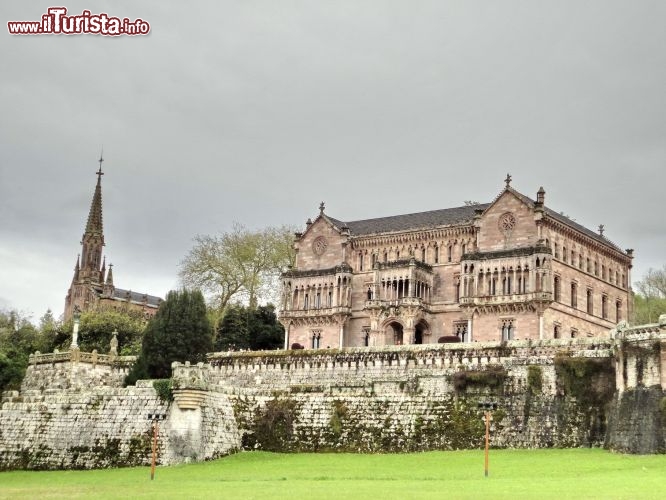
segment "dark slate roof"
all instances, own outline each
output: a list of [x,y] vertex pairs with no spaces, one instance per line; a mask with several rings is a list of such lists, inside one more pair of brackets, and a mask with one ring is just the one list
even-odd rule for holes
[[153,307],[158,307],[163,299],[159,297],[132,291],[126,290],[119,288],[114,288],[112,299],[123,300],[127,300],[129,295],[130,302],[140,304],[144,304],[144,296],[145,296],[147,305]]
[[[477,209],[486,210],[492,203],[481,204],[402,215],[346,222],[335,219],[327,215],[325,216],[338,228],[348,227],[352,235],[357,236],[424,229],[430,229],[443,226],[457,225],[471,222]],[[547,216],[599,242],[609,246],[620,252],[626,253],[612,242],[603,236],[579,224],[565,216],[549,208],[543,207]],[[530,207],[534,207],[535,201],[511,188],[509,188],[511,192],[520,198]]]
[[597,241],[612,247],[618,251],[625,253],[622,249],[608,239],[598,233],[591,230],[583,226],[563,215],[545,207],[545,211],[547,215],[561,223],[566,225],[596,240]]
[[358,236],[382,233],[434,228],[444,226],[458,225],[472,221],[477,209],[485,210],[491,204],[481,204],[402,215],[355,221],[344,222],[327,216],[332,223],[339,228],[348,227],[352,235]]

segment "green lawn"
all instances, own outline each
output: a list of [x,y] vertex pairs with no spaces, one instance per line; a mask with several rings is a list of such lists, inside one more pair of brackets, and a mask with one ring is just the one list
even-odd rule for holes
[[619,455],[596,449],[569,450],[490,450],[490,477],[485,478],[483,471],[483,451],[436,452],[382,455],[328,454],[275,454],[260,452],[242,453],[212,462],[171,467],[159,467],[151,483],[148,467],[87,471],[35,472],[21,471],[0,473],[0,498],[159,498],[231,498],[236,499],[291,498],[371,499],[452,498],[556,498],[560,500],[571,498],[666,498],[666,455],[650,456]]

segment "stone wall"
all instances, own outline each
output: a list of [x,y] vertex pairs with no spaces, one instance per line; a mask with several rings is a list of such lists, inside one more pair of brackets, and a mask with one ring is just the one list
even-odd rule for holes
[[[559,340],[480,343],[473,346],[457,345],[386,347],[379,349],[356,349],[267,353],[217,353],[210,356],[210,366],[205,367],[211,390],[228,395],[233,402],[237,424],[245,448],[283,449],[302,451],[342,450],[347,451],[394,451],[471,448],[482,445],[483,427],[478,402],[493,400],[499,403],[493,426],[493,446],[529,448],[603,445],[605,410],[591,411],[578,404],[574,396],[558,383],[555,361],[558,354],[606,363],[608,377],[602,381],[611,397],[615,386],[611,340],[580,339],[572,341]],[[174,373],[177,379],[187,377],[184,367],[177,367]]]
[[[5,393],[0,412],[0,470],[15,468],[44,469],[93,468],[147,464],[150,457],[150,422],[146,418],[148,413],[167,413],[167,405],[158,398],[151,384],[126,388],[99,387],[86,390],[64,390],[52,389],[23,391],[20,395],[16,392]],[[164,448],[165,428],[160,433],[160,440]]]
[[600,446],[637,453],[664,451],[666,408],[664,400],[666,317],[662,323],[631,330],[621,325],[606,339],[594,338],[358,348],[210,354],[208,364],[173,364],[173,401],[162,401],[150,381],[139,381],[136,387],[119,388],[126,367],[117,361],[82,356],[33,357],[21,392],[5,393],[0,411],[0,468],[80,468],[147,464],[150,456],[149,413],[166,413],[166,420],[160,424],[160,464],[215,458],[242,449],[309,451],[396,451],[473,448],[482,446],[483,424],[477,404],[489,401],[498,402],[491,428],[493,446],[524,448]]

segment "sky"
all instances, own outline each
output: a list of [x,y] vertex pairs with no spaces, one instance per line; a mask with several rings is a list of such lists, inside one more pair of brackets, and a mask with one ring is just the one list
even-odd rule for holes
[[546,189],[546,205],[592,229],[604,223],[606,236],[622,248],[635,248],[633,280],[666,263],[666,222],[664,218],[666,166],[666,1],[504,1],[255,0],[182,2],[178,1],[64,1],[69,14],[92,13],[148,21],[151,33],[144,36],[56,35],[10,36],[7,21],[40,20],[52,3],[39,1],[2,1],[0,10],[0,196],[0,309],[16,309],[36,321],[49,308],[61,315],[92,198],[101,148],[104,152],[103,203],[107,263],[113,263],[115,286],[160,296],[179,286],[178,265],[192,246],[194,235],[227,232],[235,221],[253,229],[286,224],[302,226],[324,200],[327,214],[340,220],[353,220],[461,206],[465,200],[489,202],[503,189],[506,174],[511,172],[515,189],[534,198],[540,186]]

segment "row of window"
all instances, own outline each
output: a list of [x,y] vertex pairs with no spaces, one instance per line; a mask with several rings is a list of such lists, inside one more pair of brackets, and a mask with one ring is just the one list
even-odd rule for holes
[[[586,312],[591,315],[595,315],[594,304],[594,296],[592,288],[588,288],[586,291]],[[578,285],[576,282],[572,282],[570,286],[570,306],[576,310],[578,307]],[[610,319],[609,310],[609,298],[606,294],[602,294],[601,299],[601,318],[608,320]],[[559,276],[554,276],[554,300],[557,302],[562,302],[561,280]],[[622,300],[616,300],[615,305],[615,322],[618,322],[622,320],[621,314]]]
[[612,284],[626,288],[627,286],[625,273],[620,270],[604,264],[599,265],[598,260],[583,256],[583,254],[572,249],[569,251],[565,245],[560,246],[558,243],[554,243],[553,248],[554,258],[586,272]]
[[[374,265],[380,260],[385,263],[389,262],[389,258],[392,257],[392,260],[399,260],[401,257],[401,252],[398,250],[391,256],[388,250],[382,253],[372,252],[369,256],[369,261],[366,257],[368,254],[362,251],[357,254],[357,270],[362,272],[369,263],[370,267],[367,270],[374,268]],[[414,257],[428,264],[440,264],[440,259],[441,247],[435,244],[434,249],[430,256],[426,247],[409,251],[405,254],[403,254],[403,258],[409,258]],[[446,247],[446,262],[453,262],[454,245],[451,244]],[[465,242],[460,245],[460,256],[466,252],[467,246]]]

